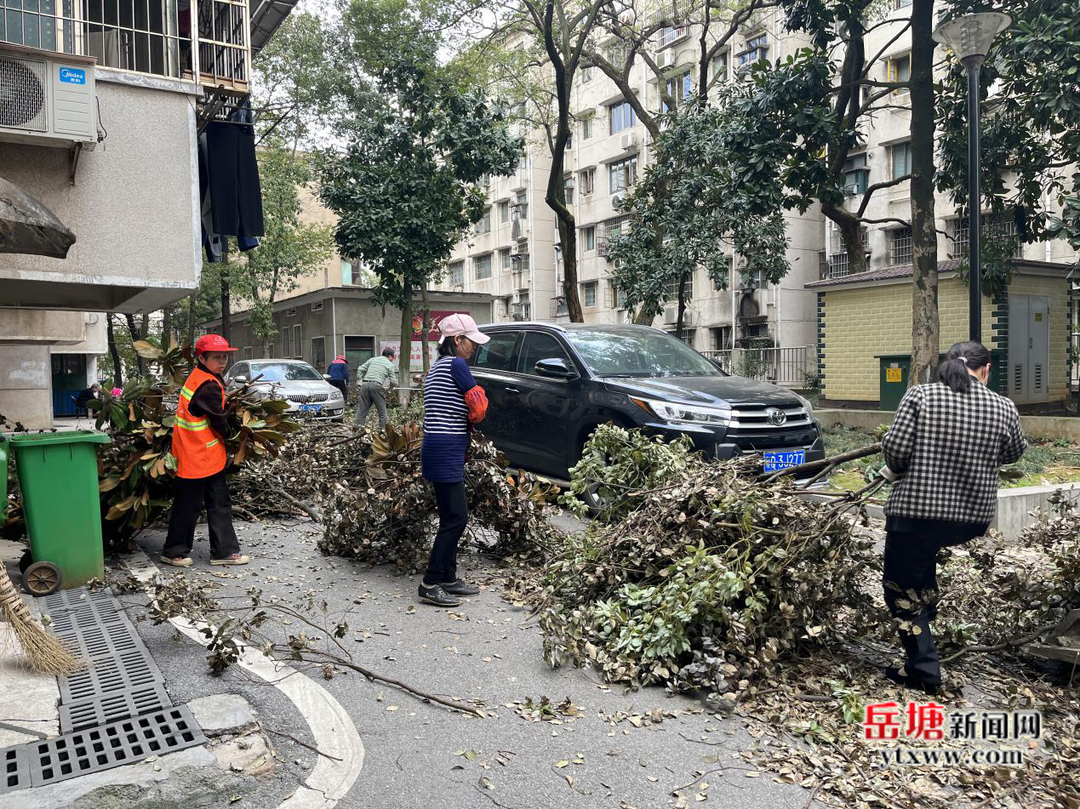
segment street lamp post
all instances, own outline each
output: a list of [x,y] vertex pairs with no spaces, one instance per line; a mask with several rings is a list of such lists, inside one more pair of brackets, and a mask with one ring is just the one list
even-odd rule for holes
[[981,67],[994,37],[1011,25],[1011,18],[1006,14],[994,12],[962,14],[939,26],[932,34],[934,40],[949,47],[968,72],[968,176],[969,294],[969,340],[981,342],[981,272],[980,233],[981,228],[980,159],[980,115],[979,82]]

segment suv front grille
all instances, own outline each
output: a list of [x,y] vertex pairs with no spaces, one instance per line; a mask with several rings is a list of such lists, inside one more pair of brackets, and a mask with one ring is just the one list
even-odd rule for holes
[[[726,441],[737,444],[743,451],[757,451],[804,447],[812,445],[818,437],[817,430],[805,408],[801,406],[775,407],[771,406],[745,404],[733,406],[731,420],[726,435]],[[783,414],[783,421],[778,424],[772,417],[775,410]]]

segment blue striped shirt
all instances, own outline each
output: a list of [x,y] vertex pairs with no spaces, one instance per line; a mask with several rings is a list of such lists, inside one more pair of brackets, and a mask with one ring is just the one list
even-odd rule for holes
[[421,454],[423,474],[426,479],[436,482],[461,482],[464,478],[465,456],[469,440],[468,408],[463,394],[476,385],[467,363],[459,357],[440,357],[431,368],[424,384],[424,434]]

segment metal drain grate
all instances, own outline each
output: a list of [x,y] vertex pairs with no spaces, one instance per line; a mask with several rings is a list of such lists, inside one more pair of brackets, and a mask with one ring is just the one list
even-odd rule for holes
[[144,715],[109,723],[95,728],[79,731],[28,745],[31,784],[36,787],[138,761],[153,755],[161,755],[205,743],[206,739],[187,706],[178,706]]
[[0,750],[0,765],[3,771],[0,781],[0,794],[30,787],[30,780],[28,751],[26,745],[19,745]]
[[66,677],[58,677],[62,705],[104,696],[115,691],[133,690],[139,687],[163,683],[163,678],[160,671],[144,649],[133,649],[96,662],[88,668]]
[[54,631],[56,636],[77,656],[96,661],[112,657],[118,653],[122,653],[136,649],[145,652],[146,648],[133,625],[125,618],[122,622],[105,623],[88,626],[74,626],[68,629]]
[[171,707],[172,703],[161,684],[155,684],[126,692],[117,692],[69,704],[60,705],[60,727],[63,733],[70,733],[117,721],[129,717],[134,717]]

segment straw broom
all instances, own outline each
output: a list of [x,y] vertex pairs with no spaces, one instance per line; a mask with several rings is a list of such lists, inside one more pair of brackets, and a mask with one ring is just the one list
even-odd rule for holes
[[81,667],[80,662],[70,654],[56,637],[50,634],[36,622],[9,577],[5,567],[0,560],[0,610],[4,619],[13,629],[19,644],[29,660],[31,669],[35,672],[60,676],[67,675]]

